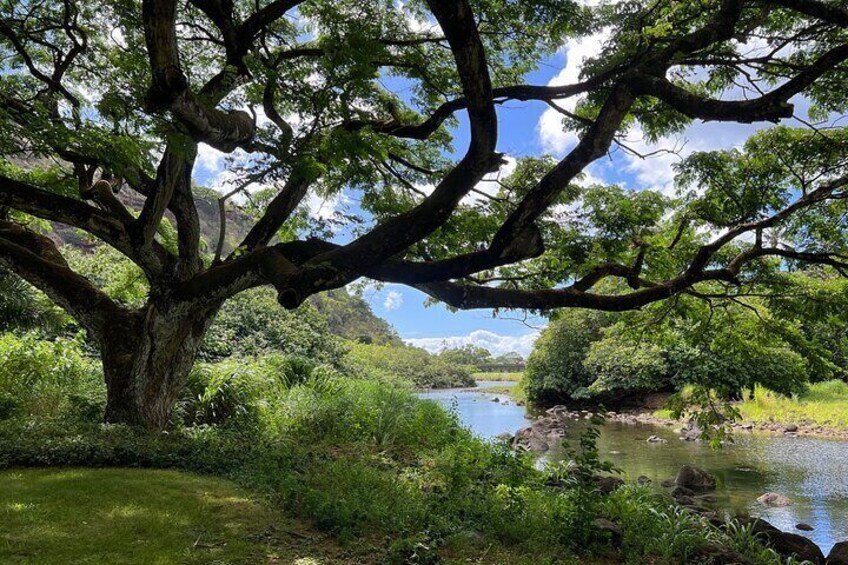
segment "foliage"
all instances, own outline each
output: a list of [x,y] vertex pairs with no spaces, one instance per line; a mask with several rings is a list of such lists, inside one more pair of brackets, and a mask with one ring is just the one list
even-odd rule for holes
[[[126,335],[134,367],[168,366],[178,373],[144,396],[147,403],[175,398],[199,336],[226,300],[261,283],[274,286],[285,308],[364,278],[410,285],[455,308],[635,310],[667,299],[742,300],[741,288],[761,294],[791,270],[815,268],[828,277],[848,273],[845,182],[848,131],[836,118],[847,110],[840,69],[847,59],[839,14],[786,1],[692,2],[463,1],[459,6],[427,2],[277,2],[175,3],[160,12],[117,0],[48,0],[33,4],[2,0],[5,15],[0,41],[0,212],[3,263],[69,310],[116,371],[130,362],[110,353],[116,335]],[[844,357],[844,336],[806,323],[782,328],[784,344],[740,334],[727,340],[747,343],[710,367],[698,359],[726,349],[719,335],[667,350],[663,342],[631,361],[635,364],[582,367],[585,332],[574,337],[574,354],[555,383],[530,379],[530,397],[547,398],[624,390],[623,372],[639,373],[639,388],[661,381],[660,349],[673,381],[707,380],[725,395],[751,382],[750,369],[775,358],[762,380],[783,391],[795,390],[800,372],[835,375]],[[763,127],[737,147],[689,153],[671,169],[677,191],[596,182],[586,173],[595,161],[632,134],[654,144],[700,120],[764,124],[790,117],[799,99],[812,120],[835,119],[826,136],[813,128]],[[579,139],[559,161],[548,155],[512,157],[497,152],[498,106],[517,100],[559,109],[564,137]],[[574,68],[573,83],[546,88],[531,82],[563,44],[601,31],[608,40]],[[395,344],[395,337],[356,304],[330,326],[349,339]],[[192,178],[198,164],[221,180],[221,252],[210,258],[210,193]],[[231,336],[253,356],[276,338],[246,327],[258,344],[231,328],[214,337],[209,359],[227,355]],[[56,225],[86,233],[75,241],[93,249],[66,264],[61,248],[43,233]],[[145,402],[128,402],[109,416],[162,427],[166,410],[140,409]],[[228,241],[224,223],[229,205],[244,199],[253,228],[233,220]],[[119,379],[108,388],[114,405],[143,387]],[[812,331],[837,348],[831,356],[804,351]],[[309,203],[336,202],[329,214],[308,214]],[[740,47],[755,41],[767,54],[752,60]],[[556,363],[538,356],[539,376]],[[678,372],[691,366],[705,369],[707,375]],[[126,267],[108,256],[119,253],[133,265]],[[740,87],[752,96],[733,100]]]
[[438,356],[446,362],[457,365],[464,365],[479,369],[479,366],[485,363],[493,362],[492,354],[486,349],[472,344],[468,344],[464,346],[453,348],[446,348],[440,351]]
[[294,311],[281,310],[278,306],[275,295],[270,289],[260,288],[243,293],[224,304],[209,329],[199,355],[202,360],[215,361],[231,356],[242,356],[253,357],[276,352],[282,352],[288,355],[306,357],[322,363],[339,363],[344,350],[339,340],[330,334],[327,320],[309,302]]
[[584,365],[583,361],[593,341],[599,340],[601,327],[604,325],[605,315],[579,310],[570,310],[559,314],[537,340],[535,347],[528,360],[525,372],[525,383],[528,399],[534,402],[545,403],[553,402],[559,398],[579,396],[592,384],[592,375]]
[[51,341],[45,340],[37,332],[20,335],[5,333],[0,335],[0,420],[13,418],[28,421],[83,420],[100,419],[105,401],[105,392],[98,364],[83,352],[82,343],[80,339],[57,338]]
[[739,412],[745,420],[762,423],[772,422],[795,423],[806,421],[820,425],[838,428],[848,428],[848,385],[843,381],[836,380],[812,384],[807,391],[789,397],[776,393],[758,384],[753,390],[745,394],[742,402],[739,406]]
[[63,251],[72,268],[93,282],[115,301],[128,307],[137,308],[144,304],[148,296],[149,286],[142,269],[110,246],[103,245],[96,245],[89,249],[68,247]]
[[[528,363],[526,387],[532,400],[549,403],[569,399],[617,403],[631,396],[656,391],[679,391],[691,384],[716,394],[718,400],[738,399],[744,391],[759,383],[785,394],[800,393],[809,383],[845,373],[846,366],[838,364],[843,357],[828,348],[842,334],[840,314],[833,313],[827,323],[810,324],[801,312],[802,297],[776,303],[758,298],[741,298],[731,302],[715,302],[682,296],[674,304],[650,307],[641,311],[603,316],[576,311],[553,321],[538,341]],[[822,304],[839,304],[840,297],[819,293]],[[805,278],[795,273],[796,282]]]
[[420,348],[408,346],[384,346],[361,344],[352,344],[348,357],[354,364],[364,368],[372,374],[378,374],[388,381],[404,382],[418,387],[437,388],[446,388],[464,386],[473,386],[475,382],[469,367],[453,364]]
[[[267,358],[242,367],[237,360],[201,367],[194,378],[200,398],[183,413],[204,416],[163,434],[117,425],[99,425],[96,420],[25,420],[16,418],[0,423],[0,466],[131,466],[179,468],[232,477],[256,492],[267,493],[276,506],[356,548],[366,546],[384,562],[427,562],[447,553],[457,557],[478,555],[482,543],[503,562],[536,561],[573,556],[575,562],[616,554],[608,539],[592,522],[599,515],[621,522],[627,543],[621,558],[633,561],[661,555],[667,563],[686,563],[705,548],[705,539],[730,544],[719,531],[687,514],[675,513],[666,502],[624,488],[606,498],[583,482],[554,485],[549,472],[537,469],[529,456],[514,452],[506,445],[481,442],[459,426],[458,420],[435,403],[416,399],[407,389],[391,386],[379,378],[352,377],[314,366],[310,372],[286,364],[283,359]],[[593,436],[586,436],[574,461],[588,475],[609,469],[599,458]],[[121,478],[105,482],[104,493],[119,488]],[[640,533],[652,531],[651,541]],[[750,550],[764,551],[753,542]],[[775,562],[757,558],[753,563]]]
[[58,333],[67,323],[66,316],[41,293],[12,272],[0,267],[0,332],[11,331],[26,331],[38,328],[49,334]]
[[612,332],[604,332],[607,336],[592,343],[583,361],[584,367],[594,377],[594,381],[586,388],[577,390],[572,394],[576,398],[584,398],[591,397],[597,400],[610,397],[618,399],[623,395],[666,389],[669,371],[661,347],[653,343],[641,344],[626,341]]

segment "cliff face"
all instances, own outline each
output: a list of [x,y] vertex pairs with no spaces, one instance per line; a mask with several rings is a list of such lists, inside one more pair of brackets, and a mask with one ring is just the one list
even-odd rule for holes
[[[219,235],[220,221],[217,197],[213,192],[202,189],[198,189],[194,194],[199,220],[202,239],[202,245],[208,253],[214,251]],[[236,206],[229,204],[227,208],[227,229],[224,248],[225,253],[232,251],[246,236],[252,225],[252,220],[246,213]],[[50,236],[60,245],[70,245],[86,249],[90,249],[96,245],[96,241],[77,229],[57,224]],[[137,213],[143,206],[144,198],[132,190],[124,189],[117,194],[120,201],[130,210]],[[175,219],[169,211],[166,216],[175,226]]]
[[352,295],[343,289],[338,289],[312,296],[310,300],[326,318],[331,332],[336,335],[355,341],[385,345],[403,345],[395,329],[385,320],[375,315],[370,306],[365,300],[358,296]]

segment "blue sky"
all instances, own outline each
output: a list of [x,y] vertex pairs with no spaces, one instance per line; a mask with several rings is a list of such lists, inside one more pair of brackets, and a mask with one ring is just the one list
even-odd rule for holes
[[[441,305],[424,306],[426,296],[417,290],[399,285],[388,285],[381,287],[366,287],[362,296],[370,303],[376,314],[388,320],[407,341],[431,350],[471,343],[485,347],[498,354],[514,351],[527,355],[545,320],[538,318],[527,319],[521,312],[506,312],[494,317],[490,310],[452,312]],[[651,144],[643,139],[638,127],[625,136],[624,141],[637,152],[645,154],[661,148],[677,150],[677,154],[663,154],[646,159],[615,149],[587,169],[588,181],[619,184],[635,190],[652,189],[668,193],[673,189],[672,164],[692,151],[711,150],[740,145],[752,133],[762,126],[721,123],[694,123],[682,134]],[[562,131],[561,116],[545,104],[533,102],[511,102],[498,108],[500,122],[498,150],[513,158],[548,153],[560,158],[577,142],[572,133]],[[578,81],[581,61],[596,53],[606,36],[603,31],[589,37],[571,41],[526,78],[533,84],[570,84]],[[202,145],[194,175],[200,184],[220,187],[225,176],[223,155]],[[314,214],[327,214],[338,208],[357,211],[355,201],[322,202],[314,198],[309,204]],[[454,131],[457,151],[461,154],[467,145],[467,121],[463,112]],[[572,110],[577,100],[571,98],[560,105]],[[758,46],[751,46],[750,53],[756,52]]]

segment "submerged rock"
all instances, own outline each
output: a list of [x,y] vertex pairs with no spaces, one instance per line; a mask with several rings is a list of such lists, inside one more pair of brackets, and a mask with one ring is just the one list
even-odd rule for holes
[[778,493],[768,492],[757,498],[757,502],[769,507],[783,507],[791,505],[792,501],[787,497]]
[[675,479],[675,485],[682,486],[694,490],[714,490],[716,487],[716,479],[706,471],[691,465],[684,465],[679,471]]
[[655,435],[651,435],[646,441],[649,443],[665,443],[668,441]]

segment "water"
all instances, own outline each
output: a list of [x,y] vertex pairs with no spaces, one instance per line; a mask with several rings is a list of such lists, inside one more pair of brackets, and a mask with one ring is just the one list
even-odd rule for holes
[[[780,529],[807,536],[819,545],[826,555],[835,542],[848,540],[848,442],[804,437],[768,436],[737,432],[735,444],[714,451],[702,443],[681,441],[673,428],[612,422],[603,427],[598,446],[602,456],[623,470],[624,478],[633,481],[643,474],[659,485],[662,480],[673,478],[680,467],[689,462],[713,473],[718,481],[719,507],[733,513],[742,511],[764,518]],[[490,439],[504,432],[513,433],[528,424],[525,408],[515,404],[503,395],[471,390],[452,390],[422,392],[421,397],[433,399],[448,407],[453,406],[462,422],[480,437]],[[794,504],[783,508],[766,508],[755,501],[764,492],[777,492],[790,498]],[[566,434],[573,439],[586,424],[582,422],[574,422]],[[548,461],[562,457],[562,449],[555,449],[543,457]],[[650,444],[645,441],[652,434],[668,440],[663,444]],[[802,522],[815,527],[811,532],[796,530],[795,525]],[[502,386],[501,384],[481,383],[485,386]]]

